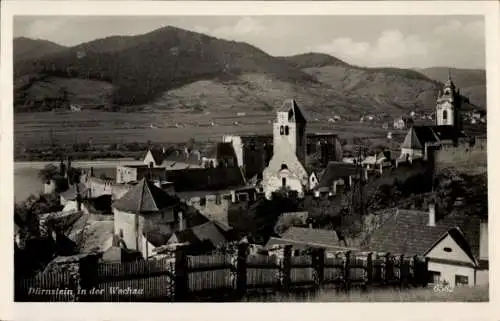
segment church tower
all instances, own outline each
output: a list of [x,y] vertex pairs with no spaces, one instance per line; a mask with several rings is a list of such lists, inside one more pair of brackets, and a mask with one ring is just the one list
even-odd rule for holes
[[296,155],[300,162],[305,165],[306,157],[306,125],[307,121],[305,115],[294,99],[288,99],[283,104],[281,108],[277,112],[277,117],[273,125],[273,138],[274,154],[279,154],[280,148],[286,148],[288,145]]
[[448,79],[444,84],[443,89],[439,91],[437,100],[436,111],[436,125],[440,126],[442,125],[453,126],[457,128],[457,129],[461,128],[461,98],[460,93],[453,82],[451,76],[451,71],[450,71]]

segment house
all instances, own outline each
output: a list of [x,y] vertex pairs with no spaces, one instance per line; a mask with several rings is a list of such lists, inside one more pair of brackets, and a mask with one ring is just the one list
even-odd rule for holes
[[475,216],[470,216],[455,214],[451,214],[442,218],[436,215],[435,207],[431,205],[428,212],[398,209],[377,229],[368,237],[365,249],[370,251],[387,252],[394,254],[409,256],[419,255],[424,256],[429,260],[428,267],[431,283],[446,281],[452,286],[468,285],[472,286],[488,283],[488,234],[487,223]]
[[336,195],[338,191],[338,187],[341,186],[345,188],[347,186],[352,186],[352,180],[361,175],[367,175],[366,170],[359,167],[358,165],[349,163],[341,162],[329,162],[328,165],[321,175],[318,183],[315,188],[316,195],[324,193],[328,193],[332,195]]
[[393,127],[396,129],[404,129],[406,126],[406,124],[402,117],[398,117],[400,118],[396,118],[393,123]]
[[280,237],[271,237],[269,241],[266,244],[266,248],[270,249],[276,246],[292,245],[294,250],[293,254],[297,254],[298,251],[310,248],[322,248],[328,251],[332,252],[346,250],[355,250],[355,249],[346,247],[344,242],[339,237],[336,231],[292,226],[285,231]]
[[383,172],[383,168],[390,167],[392,166],[391,159],[390,151],[385,151],[379,153],[375,155],[369,156],[367,157],[361,162],[362,166],[369,170],[374,170],[378,169],[381,173]]
[[119,236],[128,249],[133,249],[141,252],[145,258],[149,257],[156,246],[161,245],[157,243],[166,242],[172,233],[186,226],[186,220],[183,215],[179,200],[175,197],[171,196],[148,180],[144,178],[137,184],[112,204],[114,219],[114,233]]
[[157,149],[152,148],[147,151],[145,156],[143,160],[144,164],[149,167],[162,167],[168,169],[198,168],[202,167],[201,160],[201,155],[199,151],[195,150],[190,150],[186,147],[184,150],[174,149],[165,149],[167,148]]
[[302,197],[308,184],[309,175],[305,168],[307,147],[306,130],[307,118],[304,112],[293,99],[287,99],[277,112],[276,119],[273,125],[273,155],[268,165],[263,172],[262,186],[267,199],[271,198],[271,194],[283,188],[295,191]]

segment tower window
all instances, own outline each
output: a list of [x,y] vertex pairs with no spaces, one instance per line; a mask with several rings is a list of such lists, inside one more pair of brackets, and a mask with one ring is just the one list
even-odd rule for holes
[[284,133],[284,126],[280,126],[280,135],[283,135]]
[[281,170],[288,169],[287,165],[286,164],[282,164],[281,166]]
[[289,133],[289,127],[287,126],[285,126],[285,135],[287,135],[288,137]]
[[447,110],[444,110],[443,113],[443,118],[442,116],[443,120],[447,120],[448,118],[448,114]]
[[286,178],[282,178],[282,187],[286,187]]

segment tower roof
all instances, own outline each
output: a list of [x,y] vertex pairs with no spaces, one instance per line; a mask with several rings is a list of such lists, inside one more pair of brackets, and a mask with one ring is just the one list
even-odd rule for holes
[[289,121],[302,122],[307,122],[308,118],[306,114],[303,109],[298,105],[294,99],[286,99],[282,105],[278,110],[278,112],[288,112],[289,114]]
[[444,83],[444,87],[447,88],[455,89],[456,88],[454,83],[452,79],[451,73],[451,69],[449,69],[448,78],[446,82]]
[[414,149],[422,149],[423,147],[420,141],[414,128],[415,127],[411,127],[407,135],[406,136],[401,148]]
[[132,188],[124,195],[113,204],[116,209],[132,213],[144,213],[159,212],[166,208],[176,205],[178,203],[177,199],[171,196],[145,178],[143,178],[139,183]]

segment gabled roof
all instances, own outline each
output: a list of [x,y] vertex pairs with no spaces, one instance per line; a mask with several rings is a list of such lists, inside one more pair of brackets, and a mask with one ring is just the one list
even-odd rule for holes
[[167,180],[174,183],[175,192],[198,191],[209,191],[220,190],[245,186],[245,180],[239,167],[218,167],[216,168],[192,168],[177,170],[173,170],[167,171]]
[[435,226],[428,226],[428,212],[399,209],[390,217],[377,229],[371,234],[368,240],[367,250],[391,252],[395,254],[416,255],[423,255],[446,233],[454,228],[460,228],[470,246],[472,255],[476,258],[479,254],[479,240],[480,218],[473,216],[457,215],[451,214],[436,222]]
[[361,170],[357,165],[348,163],[340,162],[329,162],[324,172],[321,176],[318,183],[317,188],[326,187],[331,187],[334,181],[343,178],[350,176],[354,176]]
[[478,262],[476,258],[475,258],[473,254],[470,246],[460,228],[456,227],[451,229],[444,234],[423,254],[425,255],[427,254],[444,239],[448,236],[450,236],[455,242],[466,254],[472,261],[477,263]]
[[156,186],[151,182],[144,178],[141,181],[124,194],[121,198],[114,202],[113,207],[119,210],[131,213],[137,213],[135,214],[145,213],[158,212],[178,204],[178,200]]
[[301,122],[307,122],[308,118],[306,114],[303,109],[298,105],[294,99],[286,99],[283,104],[278,110],[278,112],[288,112],[288,116],[289,116],[288,120],[290,121]]
[[156,149],[152,148],[148,150],[151,154],[156,164],[157,165],[161,165],[163,162],[167,154],[168,153],[164,153],[162,149]]

